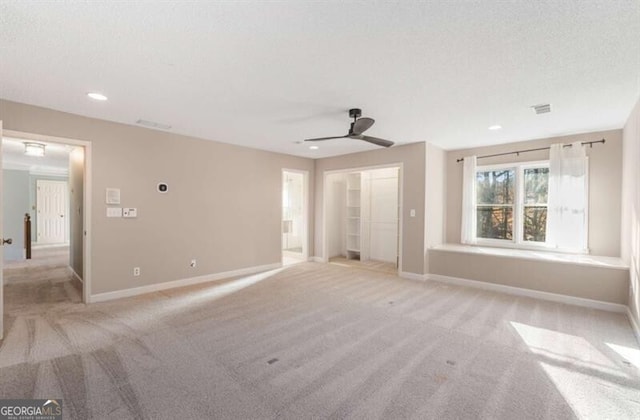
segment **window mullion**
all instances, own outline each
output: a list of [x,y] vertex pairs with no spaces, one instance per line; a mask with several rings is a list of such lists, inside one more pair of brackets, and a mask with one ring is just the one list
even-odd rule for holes
[[513,237],[516,244],[523,244],[524,216],[524,170],[522,166],[518,166],[515,171],[516,175],[516,179],[515,198],[513,215],[514,219],[514,229],[515,231]]

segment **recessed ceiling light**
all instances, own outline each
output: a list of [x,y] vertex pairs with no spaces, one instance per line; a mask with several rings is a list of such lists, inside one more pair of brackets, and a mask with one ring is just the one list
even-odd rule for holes
[[92,99],[100,101],[106,101],[108,98],[104,95],[100,93],[95,92],[86,93],[88,94],[86,95]]
[[309,149],[314,150],[320,149],[319,148],[319,146],[317,146],[313,145],[315,146],[310,146]]
[[502,126],[500,125],[493,125],[488,127],[489,130],[498,130],[502,129]]

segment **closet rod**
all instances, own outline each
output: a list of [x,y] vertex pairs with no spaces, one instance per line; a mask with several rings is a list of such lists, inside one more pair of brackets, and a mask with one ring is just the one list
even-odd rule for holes
[[[548,150],[551,148],[549,147],[541,147],[543,148],[538,148],[522,150],[512,152],[508,152],[488,155],[480,156],[476,159],[481,159],[486,158],[502,156],[514,154],[518,155],[521,153],[531,152],[535,151]],[[588,145],[593,148],[593,144],[600,143],[605,143],[605,138],[595,141],[582,142],[581,145]],[[464,158],[460,158],[456,160],[457,163],[464,161]],[[564,147],[571,147],[571,144],[565,144]]]

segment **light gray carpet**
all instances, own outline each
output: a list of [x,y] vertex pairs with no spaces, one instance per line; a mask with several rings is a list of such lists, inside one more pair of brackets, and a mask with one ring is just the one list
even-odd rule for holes
[[269,419],[341,418],[492,419],[640,418],[640,375],[637,364],[640,350],[624,315],[430,282],[412,282],[386,274],[325,264],[305,263],[272,272],[89,306],[40,295],[37,299],[19,298],[29,293],[21,283],[6,286],[7,309],[6,338],[0,348],[0,398],[62,398],[66,418],[174,418]]

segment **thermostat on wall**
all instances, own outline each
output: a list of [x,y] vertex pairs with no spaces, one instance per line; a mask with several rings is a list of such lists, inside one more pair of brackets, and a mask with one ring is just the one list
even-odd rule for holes
[[160,182],[162,183],[158,183],[157,188],[158,192],[161,193],[167,193],[168,191],[168,184],[166,183]]

